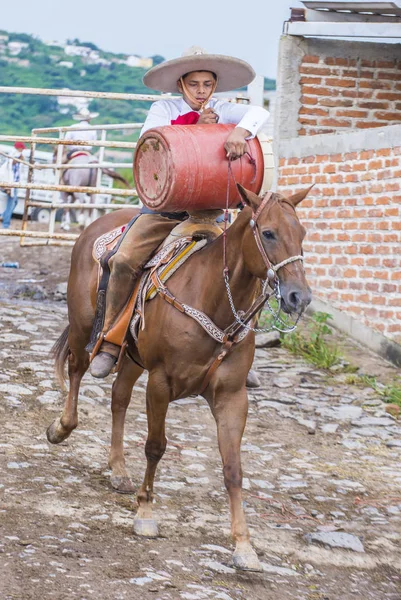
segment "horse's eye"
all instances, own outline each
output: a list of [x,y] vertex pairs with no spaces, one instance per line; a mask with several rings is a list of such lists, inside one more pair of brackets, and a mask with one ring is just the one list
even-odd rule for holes
[[273,232],[269,230],[265,230],[264,232],[263,230],[263,235],[266,240],[274,240],[275,238],[275,236]]

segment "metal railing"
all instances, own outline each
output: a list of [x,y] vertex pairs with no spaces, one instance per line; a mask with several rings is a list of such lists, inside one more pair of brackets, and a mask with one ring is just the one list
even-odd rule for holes
[[[132,168],[132,162],[106,162],[104,158],[106,148],[134,150],[137,143],[117,140],[107,140],[107,132],[114,130],[136,130],[142,127],[143,123],[124,123],[120,124],[91,125],[91,130],[100,131],[100,140],[86,140],[83,127],[53,127],[33,129],[30,136],[0,135],[0,142],[22,142],[30,145],[29,162],[20,161],[28,167],[27,183],[0,182],[0,189],[26,189],[21,230],[0,230],[0,235],[9,236],[20,236],[20,245],[72,245],[79,234],[55,233],[56,213],[59,209],[91,209],[92,218],[96,218],[99,210],[111,210],[133,206],[132,204],[122,203],[102,202],[93,204],[76,202],[72,204],[59,201],[60,191],[70,194],[79,192],[90,196],[101,195],[126,198],[136,196],[136,190],[101,187],[102,168]],[[64,90],[0,86],[0,93],[77,97],[116,100],[152,101],[173,97],[169,94],[161,95],[115,93],[74,90]],[[88,146],[99,148],[98,162],[90,162],[77,165],[63,163],[63,154],[64,146]],[[95,186],[70,186],[62,183],[63,173],[68,169],[97,169]],[[45,208],[50,211],[48,232],[28,231],[30,209]],[[56,146],[55,162],[47,164],[35,162],[35,152],[38,144]],[[54,184],[35,182],[35,171],[54,170]],[[32,190],[52,192],[52,200],[48,202],[35,200],[31,197]],[[82,129],[82,139],[76,140],[65,139],[65,132]],[[46,134],[58,134],[58,137],[46,137]]]

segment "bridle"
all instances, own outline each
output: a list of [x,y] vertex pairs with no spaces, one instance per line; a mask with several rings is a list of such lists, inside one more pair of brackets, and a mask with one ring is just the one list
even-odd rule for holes
[[[267,303],[267,307],[274,318],[272,325],[266,328],[254,328],[250,326],[242,319],[240,314],[236,311],[229,281],[229,271],[227,263],[227,258],[226,246],[227,240],[226,236],[228,217],[229,187],[229,181],[228,181],[225,213],[224,218],[223,247],[223,263],[224,261],[223,276],[229,301],[234,317],[237,323],[242,325],[245,329],[256,332],[267,332],[275,329],[281,332],[286,333],[293,331],[296,327],[301,315],[299,314],[295,323],[291,326],[284,322],[280,316],[282,299],[280,289],[280,282],[277,273],[283,267],[297,261],[303,261],[303,255],[296,255],[288,258],[275,265],[273,265],[268,257],[262,242],[260,231],[258,227],[258,220],[263,211],[266,207],[273,196],[273,192],[267,192],[264,196],[261,203],[256,211],[252,210],[252,214],[249,224],[252,229],[256,244],[266,268],[266,277],[263,281],[262,295]],[[273,308],[268,301],[273,296],[277,302],[277,309]],[[232,171],[230,162],[229,161],[228,172],[228,177],[230,180],[230,175],[234,178]],[[267,290],[268,286],[274,291],[271,295]]]

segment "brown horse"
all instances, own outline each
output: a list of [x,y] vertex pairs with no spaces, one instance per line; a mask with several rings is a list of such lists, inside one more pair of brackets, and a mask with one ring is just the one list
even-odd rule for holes
[[[134,522],[135,534],[151,537],[157,536],[157,526],[152,513],[153,487],[156,468],[166,449],[165,420],[170,401],[200,393],[208,367],[221,351],[221,345],[212,339],[196,322],[163,300],[159,295],[145,306],[146,328],[140,331],[136,349],[133,340],[129,339],[129,349],[149,373],[146,397],[148,424],[148,436],[145,448],[147,467],[143,483],[137,495],[138,509]],[[261,198],[238,186],[246,205],[226,234],[227,258],[232,294],[236,310],[246,311],[252,304],[262,279],[266,279],[266,263],[263,257],[264,251],[272,264],[285,263],[278,271],[283,307],[286,312],[300,314],[310,302],[311,296],[300,257],[305,230],[296,216],[295,207],[306,195],[308,190],[287,198],[274,193],[260,212]],[[218,442],[223,464],[224,481],[229,495],[233,539],[237,545],[233,556],[235,567],[259,571],[260,564],[251,544],[242,504],[242,474],[240,456],[240,445],[246,422],[248,403],[245,381],[254,357],[254,333],[250,331],[243,340],[234,346],[219,368],[215,370],[202,394],[209,404],[217,425]],[[93,241],[101,234],[127,222],[133,213],[124,209],[98,219],[80,236],[73,250],[68,290],[69,325],[56,343],[55,350],[57,373],[63,375],[64,363],[68,360],[70,390],[61,416],[50,425],[47,434],[50,442],[59,443],[66,439],[77,425],[77,403],[80,382],[89,365],[89,357],[85,347],[89,340],[94,316],[97,280],[97,266],[92,258]],[[200,251],[190,258],[168,282],[168,288],[177,299],[204,312],[223,330],[234,321],[223,278],[223,235]],[[111,483],[116,490],[129,492],[134,490],[126,469],[123,451],[124,422],[133,387],[144,369],[125,356],[112,388],[112,432],[109,464],[112,470]],[[253,227],[257,230],[262,247],[256,243]]]

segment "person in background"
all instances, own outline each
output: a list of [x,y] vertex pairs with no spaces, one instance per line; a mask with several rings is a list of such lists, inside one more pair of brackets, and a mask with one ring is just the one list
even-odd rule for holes
[[[6,181],[10,183],[16,183],[20,182],[21,163],[14,159],[23,159],[23,152],[26,148],[25,143],[17,141],[14,145],[14,148],[10,154],[10,156],[2,166],[0,170],[0,180]],[[18,202],[18,188],[7,188],[5,189],[7,196],[7,202],[6,207],[2,215],[3,225],[3,229],[10,229],[11,219]]]
[[90,121],[98,116],[98,113],[92,113],[86,108],[82,108],[79,112],[73,115],[73,119],[80,122],[71,126],[71,130],[66,132],[65,137],[66,140],[71,140],[71,144],[67,146],[67,161],[70,160],[73,154],[79,151],[90,153],[92,152],[92,146],[80,145],[74,145],[74,140],[83,140],[93,141],[97,140],[97,131],[92,129]]

